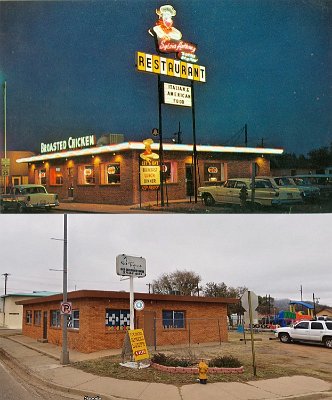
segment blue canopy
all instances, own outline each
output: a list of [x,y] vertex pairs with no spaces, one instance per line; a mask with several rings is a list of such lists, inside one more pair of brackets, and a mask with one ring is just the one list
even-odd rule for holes
[[309,309],[314,309],[314,306],[308,303],[306,303],[302,301],[290,301],[290,303],[288,304],[293,305],[301,305]]

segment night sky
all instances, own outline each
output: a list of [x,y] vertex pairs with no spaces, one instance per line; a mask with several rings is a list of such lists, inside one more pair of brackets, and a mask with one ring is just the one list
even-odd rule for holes
[[[169,3],[150,0],[111,0],[107,1],[76,1],[0,2],[0,64],[1,82],[7,81],[7,142],[9,150],[26,150],[39,151],[40,142],[49,142],[94,133],[98,137],[105,133],[124,133],[126,141],[145,139],[158,124],[157,75],[136,72],[135,65],[135,51],[156,54],[153,38],[147,32],[156,22],[155,8],[171,3],[177,12],[173,25],[182,32],[183,39],[197,44],[198,64],[206,67],[207,83],[195,83],[196,121],[197,142],[201,144],[244,145],[244,135],[239,133],[244,124],[248,123],[248,145],[255,146],[263,140],[266,147],[283,147],[285,151],[305,154],[312,149],[329,145],[332,140],[332,47],[332,2],[320,0],[175,0]],[[192,143],[192,122],[190,109],[163,105],[164,138],[171,138],[181,122],[184,143]],[[167,82],[186,84],[190,82],[168,78]],[[1,111],[1,131],[3,134],[3,112]]]

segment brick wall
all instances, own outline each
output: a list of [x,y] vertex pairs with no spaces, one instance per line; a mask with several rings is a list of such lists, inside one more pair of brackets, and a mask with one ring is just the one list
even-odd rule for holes
[[[227,308],[225,304],[209,303],[196,303],[152,300],[154,301],[146,301],[144,310],[135,314],[135,320],[138,328],[144,328],[144,311],[152,311],[156,311],[156,334],[158,346],[190,343],[199,343],[219,341],[227,341]],[[73,310],[78,309],[80,313],[80,330],[68,329],[68,347],[86,353],[112,348],[118,349],[122,347],[123,340],[125,335],[125,331],[111,331],[105,324],[105,312],[106,308],[115,309],[129,309],[128,300],[114,299],[110,300],[106,299],[89,298],[72,300]],[[48,311],[47,338],[49,342],[61,346],[62,344],[62,332],[61,328],[50,327],[50,311],[59,309],[59,302],[24,305],[22,334],[40,340],[43,336],[43,312]],[[162,310],[172,310],[185,311],[186,324],[184,329],[164,329],[162,322]],[[41,310],[42,314],[41,326],[35,326],[33,320],[31,324],[26,324],[25,317],[27,310]]]
[[[49,162],[32,164],[29,168],[29,182],[35,184],[34,169],[46,169],[46,186],[49,193],[58,193],[60,201],[68,198],[68,188],[72,186],[74,190],[74,201],[81,202],[122,205],[138,204],[140,202],[157,202],[157,196],[157,191],[139,191],[139,151],[125,151],[118,154],[104,154],[97,156],[74,157],[70,160],[53,160]],[[251,177],[252,171],[252,163],[256,162],[259,168],[258,175],[270,175],[270,161],[266,158],[249,155],[219,154],[206,153],[198,155],[198,187],[207,184],[204,180],[204,163],[223,163],[225,167],[225,178]],[[165,152],[164,161],[176,162],[177,168],[177,182],[164,184],[164,199],[177,200],[186,198],[186,166],[191,164],[191,154],[183,152]],[[107,185],[101,185],[100,163],[120,163],[121,175],[121,180],[119,184]],[[95,185],[81,185],[78,181],[78,166],[94,164],[95,176]],[[50,185],[49,176],[50,166],[58,166],[62,168],[63,174],[63,185]],[[73,168],[73,177],[68,176],[68,167]],[[160,202],[160,192],[158,198]]]

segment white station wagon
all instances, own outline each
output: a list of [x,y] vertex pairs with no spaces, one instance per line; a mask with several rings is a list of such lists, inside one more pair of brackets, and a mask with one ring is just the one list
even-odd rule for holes
[[[211,206],[217,203],[240,205],[241,203],[241,198],[239,197],[244,188],[247,195],[246,200],[247,204],[251,202],[252,190],[252,180],[249,178],[233,178],[227,180],[223,185],[207,186],[198,188],[198,194],[207,206]],[[273,206],[299,204],[302,203],[302,198],[298,189],[283,189],[279,188],[271,181],[269,177],[260,177],[255,179],[254,204],[260,206]]]

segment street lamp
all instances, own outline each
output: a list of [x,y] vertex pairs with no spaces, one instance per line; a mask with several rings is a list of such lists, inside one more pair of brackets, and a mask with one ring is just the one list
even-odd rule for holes
[[[63,303],[67,302],[67,247],[68,243],[67,238],[67,214],[64,214],[64,239],[50,238],[53,240],[60,240],[64,242],[63,251]],[[63,313],[62,316],[62,350],[60,358],[60,362],[63,366],[69,364],[69,353],[67,347],[67,314]]]

